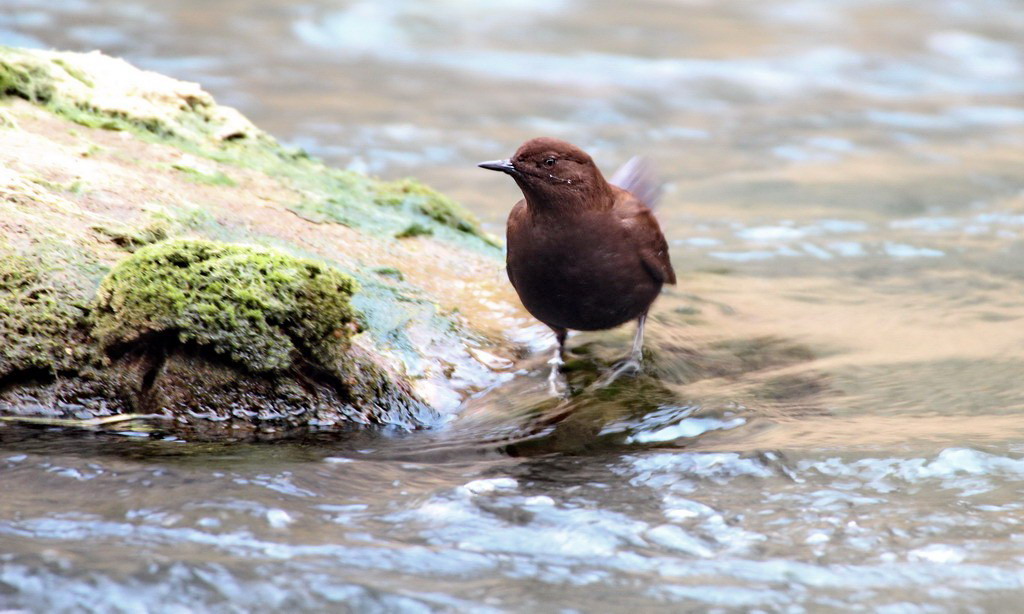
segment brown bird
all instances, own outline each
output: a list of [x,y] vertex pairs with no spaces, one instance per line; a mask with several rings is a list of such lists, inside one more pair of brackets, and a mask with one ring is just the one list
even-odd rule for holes
[[542,137],[526,141],[510,159],[479,163],[480,167],[507,173],[516,181],[524,196],[511,210],[507,224],[507,273],[526,310],[553,330],[559,344],[552,362],[552,386],[563,357],[567,330],[593,331],[612,328],[634,319],[639,323],[630,358],[615,369],[608,381],[628,370],[639,370],[645,321],[649,309],[664,285],[677,283],[665,239],[652,211],[644,201],[657,197],[642,165],[632,161],[612,179],[619,186],[608,183],[589,155],[574,145],[555,138]]

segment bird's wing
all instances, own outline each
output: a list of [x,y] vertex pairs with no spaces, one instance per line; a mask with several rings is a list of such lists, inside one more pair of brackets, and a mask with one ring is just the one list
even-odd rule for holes
[[508,265],[511,260],[510,255],[510,251],[516,243],[514,237],[520,229],[529,223],[529,212],[524,199],[517,202],[513,207],[508,216],[506,230],[506,271],[512,286],[516,288],[516,282],[513,267]]
[[616,198],[614,208],[627,235],[631,238],[639,253],[644,266],[654,279],[662,283],[676,284],[676,277],[670,259],[667,242],[652,211],[633,195],[623,190],[616,190]]
[[609,181],[612,185],[619,187],[635,196],[642,203],[652,209],[656,207],[663,190],[663,184],[651,162],[644,157],[634,156],[619,168],[612,176]]

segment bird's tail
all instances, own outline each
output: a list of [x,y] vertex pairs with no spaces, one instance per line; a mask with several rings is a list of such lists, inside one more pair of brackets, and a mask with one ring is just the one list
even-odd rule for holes
[[648,159],[640,156],[634,156],[619,168],[612,176],[609,182],[631,193],[639,200],[652,209],[656,207],[662,193],[664,186],[653,165]]

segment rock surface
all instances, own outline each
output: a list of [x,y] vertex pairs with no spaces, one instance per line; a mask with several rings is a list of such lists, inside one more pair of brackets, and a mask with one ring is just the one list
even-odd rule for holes
[[124,414],[153,415],[155,428],[195,436],[276,436],[299,428],[375,424],[415,428],[441,422],[466,395],[496,382],[517,352],[502,329],[513,310],[498,279],[499,245],[463,207],[416,181],[384,182],[355,173],[328,168],[303,153],[284,148],[233,109],[220,106],[198,86],[139,69],[99,53],[77,54],[0,47],[0,415],[86,419]]

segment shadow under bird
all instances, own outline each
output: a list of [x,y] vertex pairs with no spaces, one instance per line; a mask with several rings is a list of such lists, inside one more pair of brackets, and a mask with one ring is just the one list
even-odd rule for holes
[[640,369],[645,318],[664,285],[677,283],[666,241],[650,206],[657,197],[658,186],[641,160],[634,158],[608,182],[588,154],[568,142],[543,136],[525,142],[510,159],[479,163],[479,167],[502,172],[512,176],[525,197],[513,206],[507,221],[507,273],[526,310],[553,330],[558,342],[551,375],[552,388],[563,358],[567,330],[595,331],[613,328],[634,319],[638,325],[630,357],[611,373],[605,384],[626,371]]

